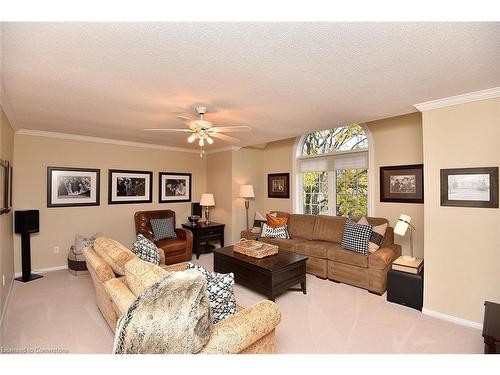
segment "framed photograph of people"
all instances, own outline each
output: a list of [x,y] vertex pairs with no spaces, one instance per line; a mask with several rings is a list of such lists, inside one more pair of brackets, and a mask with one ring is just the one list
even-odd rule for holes
[[498,176],[499,172],[499,167],[481,167],[478,168],[441,169],[440,173],[441,193],[441,206],[471,207],[486,208],[499,208],[499,193],[498,184],[499,180]]
[[162,172],[159,172],[159,203],[180,202],[191,202],[191,193],[192,177],[191,173]]
[[112,169],[108,173],[108,204],[122,204],[145,203],[151,203],[152,201],[153,172],[149,171],[121,170]]
[[268,198],[289,198],[289,173],[276,173],[274,174],[268,174]]
[[423,172],[423,164],[417,164],[415,165],[389,166],[385,167],[380,167],[380,202],[386,202],[413,203],[424,203]]
[[95,206],[100,204],[100,169],[61,167],[47,167],[47,207],[64,207],[87,206]]

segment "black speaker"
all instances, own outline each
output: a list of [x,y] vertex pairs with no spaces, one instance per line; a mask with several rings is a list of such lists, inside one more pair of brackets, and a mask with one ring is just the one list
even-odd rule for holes
[[202,208],[199,203],[192,203],[191,211],[191,215],[197,215],[201,217],[202,215]]
[[15,211],[15,233],[21,234],[26,233],[35,233],[39,232],[39,210],[26,210],[22,211]]
[[23,211],[15,211],[15,232],[21,235],[22,266],[22,276],[17,278],[18,281],[27,282],[41,278],[43,276],[31,273],[31,256],[30,237],[30,233],[34,233],[39,232],[39,210],[25,210]]

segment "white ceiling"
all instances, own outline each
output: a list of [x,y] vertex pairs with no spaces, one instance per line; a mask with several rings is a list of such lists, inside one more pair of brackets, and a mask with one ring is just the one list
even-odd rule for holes
[[[413,104],[493,87],[500,86],[500,23],[2,23],[1,73],[3,84],[3,102],[9,102],[11,120],[16,127],[184,147],[188,147],[186,134],[153,134],[141,130],[148,127],[182,127],[184,122],[175,118],[176,114],[193,114],[196,104],[208,105],[207,119],[217,125],[250,125],[251,133],[234,133],[241,138],[240,146],[259,144],[351,122],[362,122],[412,112]],[[232,145],[217,139],[212,149]]]

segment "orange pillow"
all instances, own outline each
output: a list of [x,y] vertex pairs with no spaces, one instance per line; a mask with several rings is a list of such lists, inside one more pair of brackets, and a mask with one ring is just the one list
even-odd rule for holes
[[287,224],[288,220],[288,218],[286,217],[275,217],[269,214],[266,214],[267,224],[268,225],[272,227],[277,227],[282,226]]

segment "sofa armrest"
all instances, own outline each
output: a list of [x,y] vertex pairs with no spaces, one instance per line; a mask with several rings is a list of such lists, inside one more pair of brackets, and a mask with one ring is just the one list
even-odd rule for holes
[[105,262],[103,258],[98,255],[92,248],[83,248],[83,254],[88,268],[92,269],[100,282],[103,283],[115,277],[115,275],[110,265]]
[[373,253],[368,256],[368,268],[383,269],[385,268],[401,255],[401,246],[399,245],[393,244],[382,248]]
[[132,292],[127,288],[123,282],[116,278],[114,278],[109,280],[104,284],[106,291],[109,295],[116,306],[122,315],[127,312],[128,308],[136,299]]
[[233,354],[241,352],[248,347],[266,335],[274,330],[281,320],[281,314],[277,305],[273,302],[266,300],[258,303],[249,308],[239,311],[234,315],[213,326],[213,331],[209,341],[200,353],[211,354]]
[[186,251],[190,254],[192,254],[193,236],[192,232],[183,228],[175,228],[175,231],[178,239],[181,239],[186,241]]

